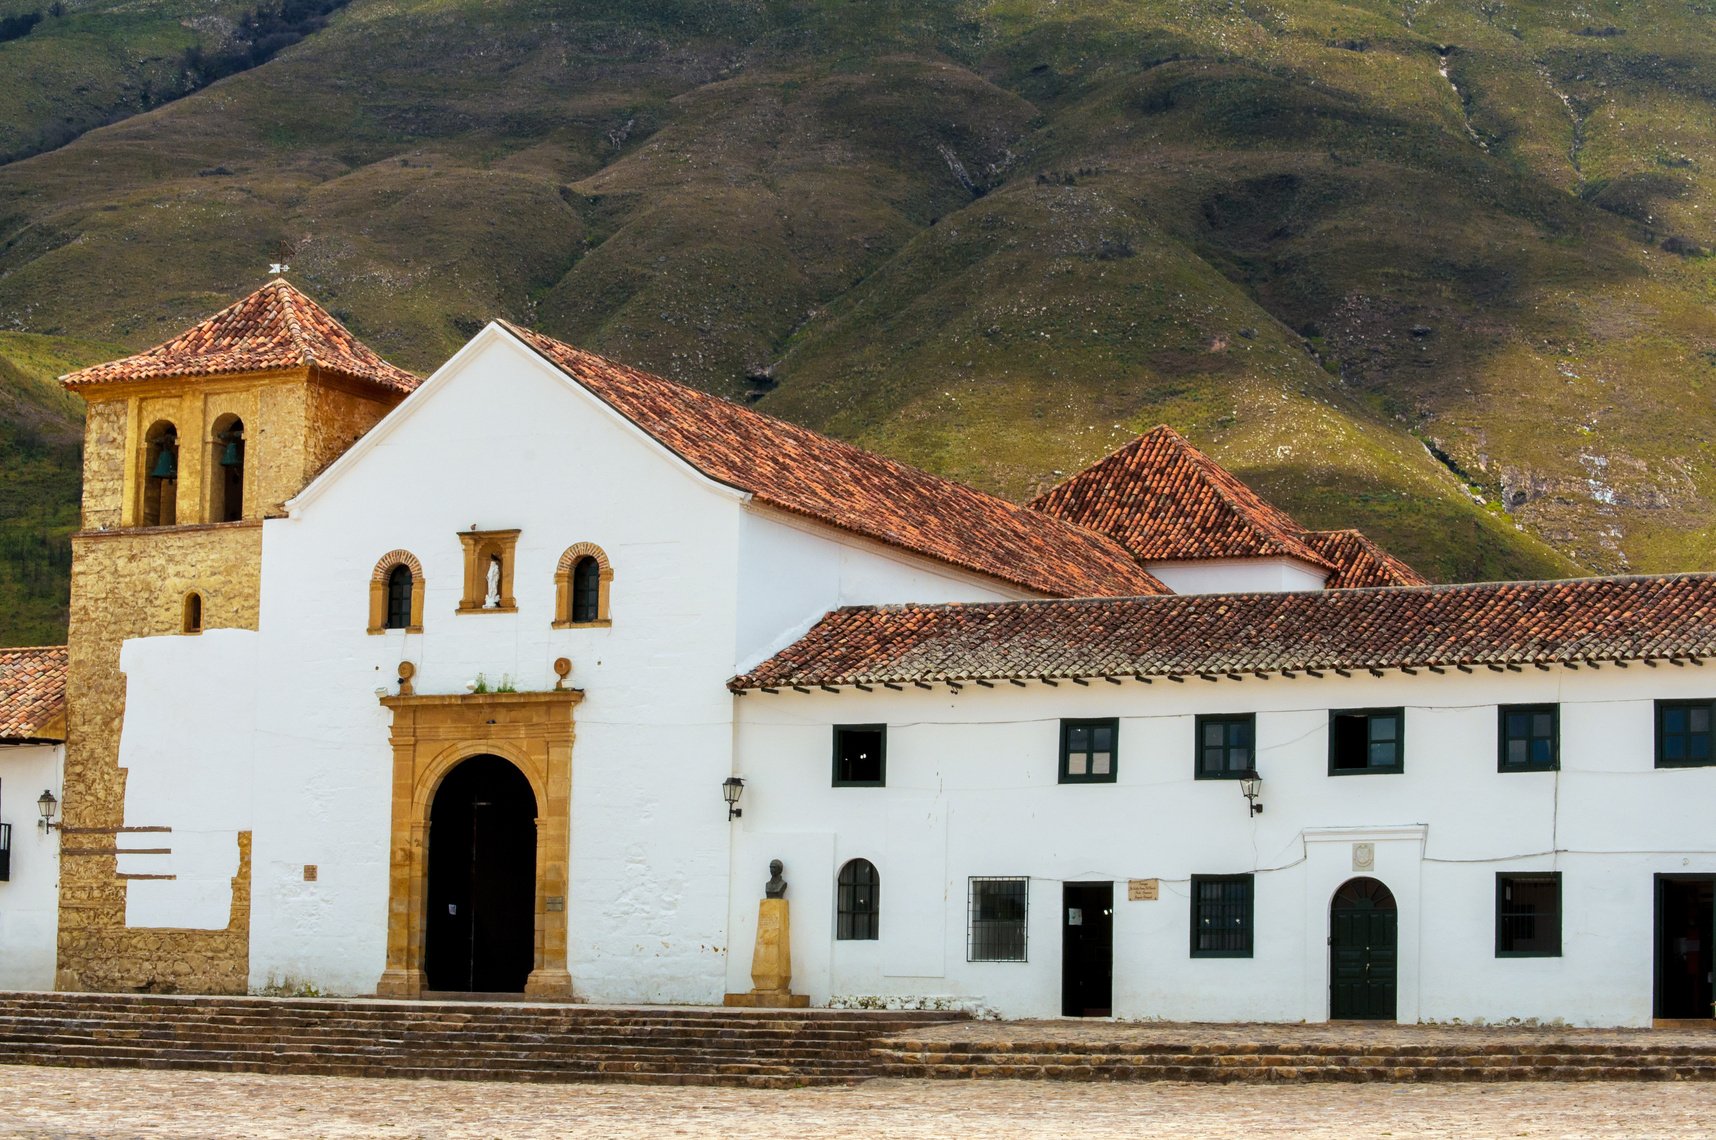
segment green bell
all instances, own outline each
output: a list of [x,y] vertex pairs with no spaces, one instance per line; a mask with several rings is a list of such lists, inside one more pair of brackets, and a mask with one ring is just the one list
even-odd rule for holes
[[242,436],[238,435],[225,436],[225,444],[219,462],[222,467],[234,467],[241,466],[243,461],[242,450]]
[[150,472],[150,478],[176,479],[176,450],[163,446],[160,450],[156,461]]

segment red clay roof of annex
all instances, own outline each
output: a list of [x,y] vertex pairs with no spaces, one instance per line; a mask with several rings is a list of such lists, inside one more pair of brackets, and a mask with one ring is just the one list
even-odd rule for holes
[[1164,593],[1167,589],[1116,543],[1102,535],[685,386],[610,361],[508,322],[499,322],[513,335],[707,477],[752,494],[755,501],[1035,592],[1057,596],[1126,596]]
[[[0,741],[12,742],[63,738],[63,729],[53,724],[64,711],[67,668],[67,649],[63,646],[0,649]],[[52,729],[52,735],[43,735]]]
[[1299,537],[1334,567],[1334,573],[1325,581],[1325,589],[1343,589],[1385,586],[1407,586],[1427,584],[1427,580],[1410,566],[1381,548],[1357,529],[1305,532]]
[[1228,558],[1289,557],[1328,569],[1331,563],[1299,537],[1304,531],[1292,518],[1270,504],[1167,425],[1160,425],[1031,501],[1030,507],[1113,537],[1142,561],[1171,561]]
[[73,390],[103,384],[266,371],[309,366],[403,394],[412,391],[420,382],[417,376],[387,362],[351,334],[337,319],[283,279],[276,278],[246,297],[156,347],[122,359],[89,367],[62,377],[62,382]]
[[1515,667],[1624,660],[1716,657],[1716,574],[1673,575],[1248,594],[1036,601],[931,606],[855,607],[832,611],[792,645],[728,684],[733,689],[1043,678],[1220,676],[1252,673],[1406,668]]

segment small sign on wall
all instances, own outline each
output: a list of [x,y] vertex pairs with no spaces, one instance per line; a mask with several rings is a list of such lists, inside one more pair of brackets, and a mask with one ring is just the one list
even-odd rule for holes
[[1151,878],[1147,879],[1132,879],[1128,881],[1128,901],[1157,901],[1159,897],[1159,879]]

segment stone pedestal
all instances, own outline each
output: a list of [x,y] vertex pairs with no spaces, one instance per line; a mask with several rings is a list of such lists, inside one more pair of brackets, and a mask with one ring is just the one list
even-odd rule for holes
[[748,993],[728,993],[723,1003],[728,1007],[806,1008],[809,1003],[808,995],[795,995],[790,992],[791,973],[789,902],[784,898],[764,898],[759,904],[756,940],[752,968],[753,989]]

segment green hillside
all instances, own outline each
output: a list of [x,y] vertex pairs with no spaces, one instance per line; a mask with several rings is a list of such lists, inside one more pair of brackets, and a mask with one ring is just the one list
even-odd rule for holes
[[[81,0],[1,48],[0,112],[13,139],[52,139],[81,99],[119,121],[0,168],[0,329],[143,347],[254,287],[286,250],[292,278],[396,362],[427,370],[493,315],[514,320],[1018,498],[1156,423],[1170,421],[1311,526],[1359,525],[1434,577],[1470,578],[1713,566],[1716,413],[1704,393],[1716,380],[1716,64],[1716,2],[1535,0],[643,0],[351,0],[255,67],[210,84],[186,59],[266,53],[254,32],[286,8]],[[179,69],[143,102],[109,97],[159,66]],[[39,63],[50,51],[73,53],[89,71]]]

